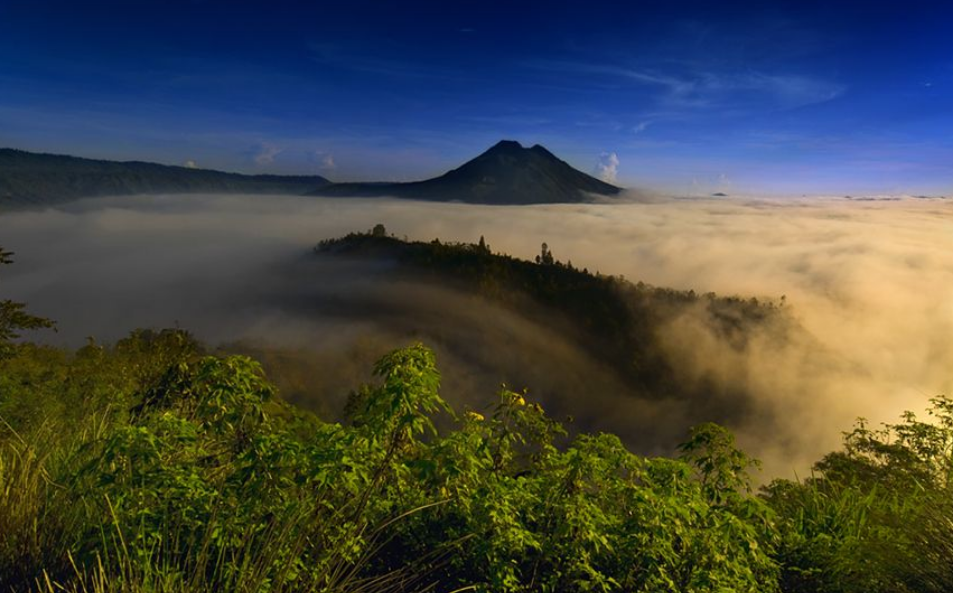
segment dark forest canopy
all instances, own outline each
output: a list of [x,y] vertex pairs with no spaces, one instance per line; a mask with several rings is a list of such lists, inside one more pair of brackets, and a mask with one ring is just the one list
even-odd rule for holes
[[656,287],[574,267],[571,262],[561,262],[545,242],[535,263],[492,251],[482,236],[477,244],[463,243],[408,241],[387,235],[383,224],[370,231],[322,241],[314,250],[319,256],[397,262],[393,275],[453,287],[511,308],[542,324],[559,328],[597,358],[610,363],[636,395],[653,399],[689,398],[701,406],[711,406],[714,398],[710,384],[690,384],[662,345],[665,329],[682,316],[694,315],[707,324],[726,348],[742,351],[751,347],[750,337],[761,330],[790,335],[804,333],[784,304],[784,299],[774,300],[722,296]]

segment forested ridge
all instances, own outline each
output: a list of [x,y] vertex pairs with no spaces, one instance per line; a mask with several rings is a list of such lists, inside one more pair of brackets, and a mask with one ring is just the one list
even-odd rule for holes
[[42,154],[12,149],[0,148],[0,209],[53,205],[85,197],[130,195],[154,193],[250,193],[303,194],[329,183],[327,179],[317,176],[246,175],[210,170],[135,161],[120,162],[82,158],[64,155]]
[[571,261],[561,262],[545,242],[534,262],[493,251],[482,236],[477,243],[411,241],[389,235],[381,224],[367,232],[351,233],[343,237],[323,240],[314,248],[317,256],[396,262],[395,275],[456,288],[517,310],[520,314],[544,324],[561,326],[584,348],[616,369],[637,395],[653,399],[676,397],[704,401],[707,385],[686,385],[661,343],[667,328],[680,317],[691,313],[704,321],[727,348],[745,351],[750,336],[758,330],[790,334],[803,331],[787,310],[784,297],[774,300],[728,296],[658,287],[574,267]]
[[731,433],[713,423],[696,426],[669,458],[647,458],[629,453],[614,434],[584,433],[571,435],[525,392],[502,388],[476,409],[451,409],[441,397],[439,363],[425,345],[413,344],[385,355],[374,367],[375,381],[352,391],[343,422],[329,422],[285,403],[255,360],[214,351],[182,330],[137,330],[115,344],[90,343],[74,351],[18,341],[21,333],[50,327],[51,322],[29,314],[24,304],[0,299],[0,590],[112,592],[249,591],[755,591],[828,592],[949,591],[953,585],[953,483],[953,401],[935,397],[928,422],[910,413],[891,426],[871,427],[862,421],[845,435],[843,448],[822,458],[809,478],[776,481],[754,492],[746,474],[754,461],[736,447]]

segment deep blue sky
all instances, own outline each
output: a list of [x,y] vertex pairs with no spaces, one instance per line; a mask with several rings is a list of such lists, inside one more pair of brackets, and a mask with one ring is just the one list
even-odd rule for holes
[[321,173],[335,180],[423,178],[456,166],[502,138],[542,144],[589,173],[614,152],[619,184],[696,193],[953,193],[953,3],[947,2],[750,2],[570,2],[293,2],[139,1],[107,2],[0,0],[0,146],[118,159],[137,159],[250,172]]

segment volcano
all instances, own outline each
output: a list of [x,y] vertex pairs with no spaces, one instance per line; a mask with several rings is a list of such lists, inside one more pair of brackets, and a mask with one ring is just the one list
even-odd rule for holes
[[471,203],[506,205],[511,204],[569,203],[588,201],[593,196],[610,196],[622,192],[620,188],[597,179],[574,168],[539,144],[526,148],[516,141],[503,140],[472,160],[438,177],[422,181],[403,183],[335,183],[317,189],[310,195],[345,197],[391,197],[435,201],[455,201]]

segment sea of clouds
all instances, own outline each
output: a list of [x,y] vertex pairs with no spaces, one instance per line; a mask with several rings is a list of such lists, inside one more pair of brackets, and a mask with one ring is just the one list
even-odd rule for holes
[[[367,378],[374,357],[419,338],[435,347],[445,372],[444,393],[458,405],[483,406],[500,382],[528,388],[556,412],[574,415],[583,427],[617,432],[636,449],[660,454],[693,423],[711,418],[731,425],[743,446],[766,461],[766,474],[791,476],[834,447],[858,415],[875,422],[895,420],[903,409],[924,410],[930,396],[953,391],[953,200],[915,199],[856,201],[833,198],[756,199],[752,198],[685,199],[641,196],[611,203],[501,207],[375,199],[176,195],[91,199],[41,211],[8,212],[0,215],[0,247],[16,252],[16,264],[0,270],[0,296],[28,302],[32,311],[58,320],[59,333],[36,337],[57,344],[80,345],[88,335],[110,342],[136,327],[185,327],[212,344],[253,344],[270,352],[309,353],[282,382],[293,399],[326,415],[335,415],[349,389]],[[319,240],[370,228],[379,221],[401,238],[476,241],[482,234],[493,249],[532,260],[545,241],[559,259],[590,270],[680,289],[785,300],[785,307],[807,331],[796,336],[763,331],[744,352],[726,347],[701,312],[683,316],[666,328],[662,343],[687,380],[712,384],[712,398],[725,412],[703,402],[633,400],[613,371],[566,336],[563,328],[540,323],[451,288],[392,281],[383,264],[316,261],[310,250]],[[757,398],[732,403],[731,392],[756,393]]]

